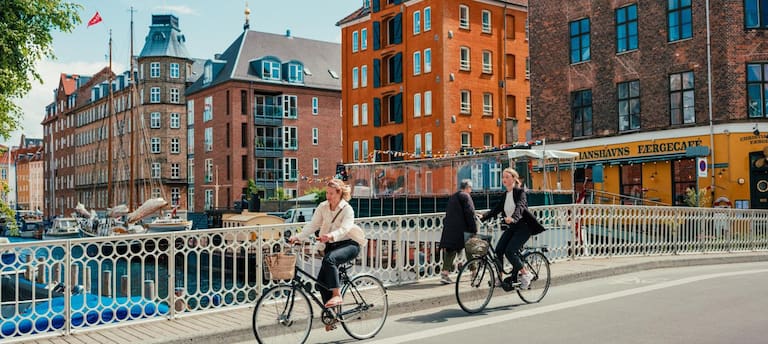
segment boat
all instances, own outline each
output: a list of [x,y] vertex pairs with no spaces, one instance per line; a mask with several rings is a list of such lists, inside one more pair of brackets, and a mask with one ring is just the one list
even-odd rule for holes
[[177,216],[176,215],[176,209],[174,208],[172,212],[168,213],[161,217],[156,218],[151,222],[145,224],[148,233],[158,233],[174,231],[184,231],[192,229],[193,222],[190,220],[183,219]]
[[76,238],[81,236],[81,229],[80,225],[76,219],[72,217],[64,217],[60,218],[55,218],[52,223],[51,227],[46,231],[44,235],[46,239],[53,239]]

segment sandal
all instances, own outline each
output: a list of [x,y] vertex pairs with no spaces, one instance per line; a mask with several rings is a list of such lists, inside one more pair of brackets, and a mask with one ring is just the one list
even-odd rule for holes
[[331,324],[326,324],[325,326],[325,330],[327,331],[331,331],[336,329],[336,321],[335,321]]
[[325,303],[325,307],[328,308],[336,307],[341,305],[343,301],[341,297],[339,296],[334,296]]

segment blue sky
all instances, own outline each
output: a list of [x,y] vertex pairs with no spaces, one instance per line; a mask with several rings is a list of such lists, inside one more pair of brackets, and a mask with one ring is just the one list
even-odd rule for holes
[[[187,49],[194,58],[212,58],[214,54],[221,52],[243,31],[245,0],[70,0],[84,6],[80,14],[83,23],[70,33],[53,32],[53,45],[57,59],[40,61],[37,68],[43,79],[44,84],[34,81],[32,91],[26,96],[16,102],[23,110],[22,130],[15,132],[5,144],[18,145],[21,134],[25,133],[28,137],[43,138],[43,129],[40,123],[44,116],[45,106],[53,101],[53,91],[57,86],[60,73],[90,75],[108,65],[108,32],[112,28],[113,46],[113,69],[118,73],[128,68],[130,49],[130,6],[134,8],[134,54],[140,53],[153,14],[174,14],[179,17],[180,29],[185,34]],[[289,28],[293,36],[341,43],[340,30],[334,23],[361,7],[363,0],[280,0],[276,1],[250,0],[247,5],[251,9],[250,22],[251,30],[283,34]],[[87,23],[97,10],[104,21],[88,28]]]

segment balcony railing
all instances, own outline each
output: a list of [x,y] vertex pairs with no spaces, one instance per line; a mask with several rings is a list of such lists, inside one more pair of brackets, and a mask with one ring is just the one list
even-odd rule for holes
[[278,137],[257,137],[255,141],[255,149],[258,151],[280,151],[284,150],[282,138]]
[[282,170],[277,168],[270,169],[264,168],[256,168],[256,182],[268,182],[281,181],[283,174]]

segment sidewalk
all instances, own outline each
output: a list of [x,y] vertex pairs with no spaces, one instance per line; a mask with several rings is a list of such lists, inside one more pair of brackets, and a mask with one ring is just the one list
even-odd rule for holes
[[[128,326],[114,327],[79,333],[70,336],[46,338],[30,342],[51,344],[114,343],[164,343],[169,344],[231,342],[254,340],[251,327],[252,307],[221,311],[219,312],[188,316],[174,320],[161,320]],[[768,252],[750,252],[748,253],[684,255],[680,256],[661,256],[618,258],[601,258],[556,262],[551,265],[552,286],[556,286],[576,282],[651,269],[662,268],[768,261]],[[454,285],[442,285],[436,277],[418,283],[399,286],[390,286],[388,290],[390,315],[411,312],[456,303],[454,293]]]

